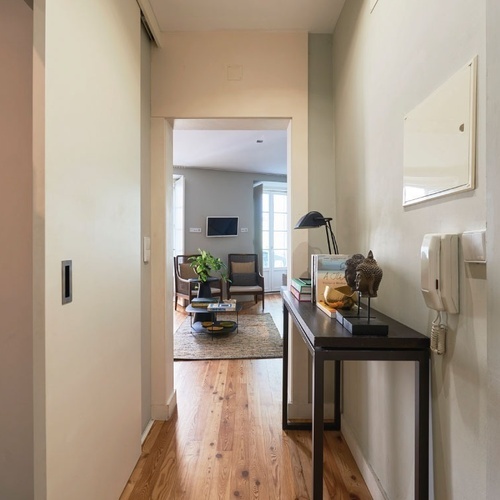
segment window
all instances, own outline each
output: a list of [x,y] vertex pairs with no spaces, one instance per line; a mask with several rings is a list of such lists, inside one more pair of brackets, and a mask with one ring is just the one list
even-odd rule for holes
[[287,223],[288,219],[287,208],[287,193],[282,191],[265,190],[263,194],[262,203],[262,239],[263,261],[263,269],[268,275],[269,289],[277,290],[281,284],[281,278],[283,273],[287,267]]

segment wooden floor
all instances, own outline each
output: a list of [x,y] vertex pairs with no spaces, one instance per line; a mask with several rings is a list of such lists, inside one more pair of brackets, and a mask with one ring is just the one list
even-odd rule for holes
[[[143,452],[119,500],[156,499],[169,500],[185,499],[194,500],[257,499],[280,500],[311,499],[311,431],[281,431],[281,359],[248,360],[183,361],[175,363],[175,383],[177,394],[177,410],[173,418],[166,422],[155,422],[143,446]],[[372,499],[349,450],[340,433],[330,431],[326,433],[324,467],[324,498],[344,500]],[[280,332],[282,311],[280,296],[266,296],[266,312],[271,312]],[[261,307],[246,303],[243,313],[261,313]],[[176,327],[183,321],[185,315],[180,308],[173,319]]]

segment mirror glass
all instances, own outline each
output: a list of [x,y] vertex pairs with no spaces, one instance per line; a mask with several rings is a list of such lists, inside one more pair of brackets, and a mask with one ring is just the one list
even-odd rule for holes
[[476,84],[476,57],[470,63],[453,76],[405,117],[404,130],[404,156],[403,207],[441,196],[475,188]]

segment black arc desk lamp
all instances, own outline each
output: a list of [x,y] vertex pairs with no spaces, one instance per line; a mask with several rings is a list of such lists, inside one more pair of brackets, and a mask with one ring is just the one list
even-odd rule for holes
[[311,211],[301,217],[293,229],[304,229],[315,228],[325,226],[326,235],[327,239],[329,254],[332,254],[332,247],[334,254],[339,254],[339,251],[335,237],[331,227],[331,217],[325,217],[320,213],[316,211]]

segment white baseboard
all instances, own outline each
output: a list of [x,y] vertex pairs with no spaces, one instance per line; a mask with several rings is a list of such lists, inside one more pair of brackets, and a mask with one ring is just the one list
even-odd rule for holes
[[154,422],[155,421],[151,419],[145,428],[141,436],[141,446],[143,445],[146,439],[150,432]]
[[378,478],[370,465],[365,458],[357,441],[349,425],[346,420],[342,418],[341,428],[341,432],[352,454],[354,459],[358,466],[365,482],[374,500],[390,500],[383,488]]
[[174,390],[170,396],[165,404],[159,404],[151,406],[151,416],[153,420],[160,420],[164,421],[169,420],[172,416],[175,410],[176,406],[176,391]]

